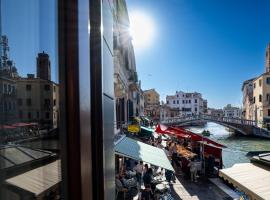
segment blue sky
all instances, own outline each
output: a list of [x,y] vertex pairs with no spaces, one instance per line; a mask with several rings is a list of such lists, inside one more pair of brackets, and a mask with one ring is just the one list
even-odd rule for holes
[[155,36],[151,44],[143,49],[135,49],[137,68],[138,73],[141,80],[143,89],[156,88],[163,100],[167,94],[174,94],[176,90],[201,92],[208,101],[209,107],[222,107],[229,103],[236,105],[241,105],[241,86],[243,81],[258,75],[264,72],[265,60],[265,50],[266,46],[270,41],[270,0],[228,0],[224,1],[220,0],[127,0],[127,4],[129,13],[137,11],[143,12],[149,16],[155,25]]
[[1,13],[2,17],[2,34],[8,35],[10,51],[10,59],[14,61],[21,76],[26,76],[26,74],[31,73],[36,74],[36,58],[38,53],[44,51],[49,54],[51,62],[52,80],[58,81],[58,74],[56,66],[58,62],[57,57],[57,40],[56,5],[57,5],[55,0],[27,0],[27,2],[20,0],[2,0],[2,5]]

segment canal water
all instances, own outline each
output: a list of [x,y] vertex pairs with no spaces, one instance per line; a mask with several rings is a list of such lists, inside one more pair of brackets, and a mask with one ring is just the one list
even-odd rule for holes
[[228,147],[223,149],[223,163],[225,167],[225,168],[230,167],[236,163],[240,163],[249,162],[249,158],[245,155],[249,152],[252,151],[270,151],[270,140],[258,138],[242,136],[243,135],[236,134],[231,130],[221,125],[215,123],[209,122],[203,127],[192,127],[186,128],[196,133],[202,133],[203,130],[209,130],[211,135],[208,137]]

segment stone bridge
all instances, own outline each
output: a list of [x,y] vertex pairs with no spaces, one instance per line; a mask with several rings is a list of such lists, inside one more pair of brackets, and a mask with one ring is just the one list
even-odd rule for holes
[[270,139],[270,133],[267,129],[261,128],[257,126],[257,122],[252,120],[239,119],[235,118],[221,117],[211,116],[213,115],[200,114],[202,115],[198,115],[187,117],[176,117],[163,120],[160,122],[165,125],[175,126],[179,126],[190,125],[191,123],[202,122],[208,122],[206,121],[214,122],[216,123],[232,129],[244,135],[251,135],[259,137],[268,138]]

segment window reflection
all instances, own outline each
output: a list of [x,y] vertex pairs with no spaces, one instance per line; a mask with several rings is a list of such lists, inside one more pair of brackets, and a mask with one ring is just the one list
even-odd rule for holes
[[1,8],[0,13],[0,199],[60,199],[61,165],[59,155],[60,151],[59,146],[59,95],[58,72],[57,37],[57,0],[0,0],[0,4]]

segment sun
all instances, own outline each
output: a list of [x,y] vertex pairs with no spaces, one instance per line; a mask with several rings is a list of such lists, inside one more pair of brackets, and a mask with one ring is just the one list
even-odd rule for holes
[[154,26],[153,22],[150,17],[143,13],[139,12],[131,12],[130,17],[130,33],[132,38],[132,42],[135,47],[145,47],[151,44],[152,41],[154,36]]

